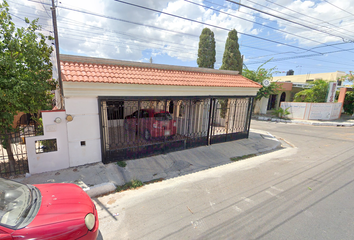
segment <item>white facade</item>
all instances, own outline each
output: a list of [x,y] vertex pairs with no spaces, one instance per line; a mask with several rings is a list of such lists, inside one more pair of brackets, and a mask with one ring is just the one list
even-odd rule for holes
[[92,163],[99,162],[101,161],[101,150],[99,122],[98,103],[97,97],[71,97],[65,99],[66,114],[72,115],[73,121],[67,122],[68,138],[68,142],[70,161],[70,167]]
[[[100,118],[100,114],[99,97],[142,97],[195,96],[207,97],[212,96],[255,96],[259,88],[257,86],[249,87],[217,87],[162,85],[111,83],[107,82],[71,82],[65,79],[63,82],[65,110],[57,111],[44,112],[42,116],[44,127],[44,135],[27,138],[28,156],[30,169],[30,173],[37,173],[62,169],[102,161]],[[57,139],[58,150],[53,152],[36,153],[35,147],[36,143],[48,139]],[[189,68],[172,66],[161,66],[159,68],[185,71],[204,72],[216,74],[224,74],[237,75],[237,72],[224,71],[222,70]],[[71,61],[93,62],[98,61],[102,64],[116,64],[121,61],[111,60],[107,60],[69,56],[63,56],[66,60]],[[208,124],[199,119],[205,119],[208,117],[199,114],[195,120],[196,124],[192,126],[202,130]],[[102,130],[107,130],[111,125],[116,126],[122,126],[123,120],[109,120]],[[102,100],[102,115],[107,114],[107,110],[106,102]],[[180,124],[186,124],[181,116],[176,114],[179,110],[175,105],[176,112],[174,118],[182,118]],[[195,107],[194,111],[201,113],[206,111],[202,111],[201,107]],[[123,112],[125,116],[132,113],[132,108]],[[54,123],[55,117],[59,117],[63,120],[59,123]],[[82,71],[75,68],[67,70],[66,74],[70,74],[70,71]],[[128,62],[124,63],[133,66],[140,63]],[[154,67],[158,65],[146,66],[142,63],[143,67]],[[181,127],[180,132],[185,128]],[[107,133],[105,137],[109,137]]]
[[[67,123],[65,119],[66,115],[65,111],[43,111],[42,116],[44,135],[32,137],[26,137],[26,145],[28,158],[29,170],[31,174],[39,173],[58,170],[70,167],[67,137]],[[39,148],[42,146],[42,142],[46,140],[51,140],[56,139],[57,151],[47,152],[41,152]],[[55,122],[55,119],[60,119],[60,122]]]
[[342,103],[315,103],[295,102],[281,102],[281,108],[286,109],[291,113],[287,116],[293,119],[314,120],[332,120],[340,118],[342,106]]

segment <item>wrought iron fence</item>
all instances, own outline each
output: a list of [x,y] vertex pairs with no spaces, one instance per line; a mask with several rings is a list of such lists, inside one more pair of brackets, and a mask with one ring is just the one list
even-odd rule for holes
[[100,117],[103,162],[106,163],[110,162],[144,157],[201,146],[244,138],[248,137],[253,97],[205,97],[183,98],[179,97],[169,98],[128,98],[113,98],[99,97],[101,119]]
[[27,173],[29,172],[28,165],[28,160],[26,147],[25,142],[26,137],[39,135],[42,133],[42,129],[35,124],[27,125],[19,124],[14,132],[4,134],[0,134],[0,177],[7,177]]

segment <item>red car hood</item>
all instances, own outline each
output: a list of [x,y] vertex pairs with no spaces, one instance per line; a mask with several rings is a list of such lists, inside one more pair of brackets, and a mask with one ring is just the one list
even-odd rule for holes
[[39,211],[34,219],[27,227],[30,228],[35,227],[73,220],[82,219],[83,223],[85,216],[89,213],[93,213],[94,209],[94,205],[92,201],[88,195],[78,186],[74,184],[59,183],[61,184],[45,184],[33,185],[40,190],[42,196],[42,200],[41,205]]

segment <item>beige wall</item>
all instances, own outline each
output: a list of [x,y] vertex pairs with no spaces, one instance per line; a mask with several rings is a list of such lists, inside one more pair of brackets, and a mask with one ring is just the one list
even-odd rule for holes
[[306,83],[306,80],[312,80],[321,79],[331,81],[336,81],[338,78],[346,75],[346,73],[341,71],[337,71],[335,72],[325,73],[307,74],[299,75],[281,76],[273,77],[273,80],[271,81],[280,81],[278,82],[289,81],[295,83]]
[[97,83],[71,82],[64,82],[64,93],[65,97],[87,97],[110,96],[211,96],[255,96],[260,88],[232,87],[208,87],[186,86],[153,85],[133,84],[119,84]]

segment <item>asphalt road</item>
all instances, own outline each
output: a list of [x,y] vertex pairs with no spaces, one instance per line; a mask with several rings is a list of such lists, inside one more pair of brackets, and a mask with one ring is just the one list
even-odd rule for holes
[[273,239],[354,239],[354,173],[353,169],[354,159],[354,128],[326,127],[252,121],[251,128],[269,131],[272,134],[287,141],[283,149],[260,156],[146,186],[137,190],[113,194],[100,198],[96,202],[99,210],[100,222],[100,239]]

